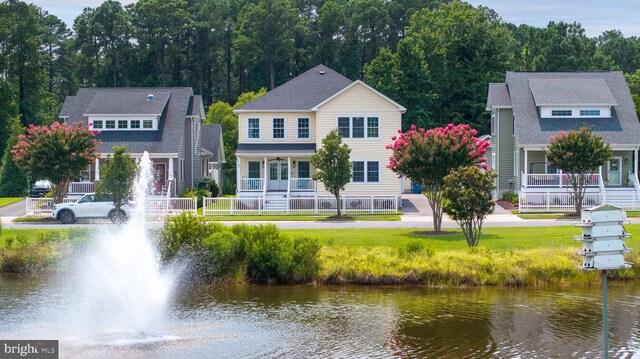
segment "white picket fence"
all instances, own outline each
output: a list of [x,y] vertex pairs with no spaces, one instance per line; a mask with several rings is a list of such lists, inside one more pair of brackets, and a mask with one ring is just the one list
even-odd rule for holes
[[[203,198],[203,216],[249,215],[285,215],[289,214],[304,215],[331,215],[336,213],[337,205],[335,197],[328,196],[277,198],[259,196],[261,197],[219,198]],[[367,196],[365,197],[341,197],[341,212],[345,214],[357,215],[362,214],[397,214],[400,200],[398,196]]]
[[[190,212],[197,215],[197,198],[177,198],[155,197],[150,197],[146,199],[145,214],[150,215],[173,215],[185,212]],[[52,198],[34,198],[26,197],[26,215],[33,216],[51,215],[54,208],[54,202]],[[75,202],[78,198],[64,198],[63,203]]]
[[[523,213],[528,212],[571,212],[575,210],[575,202],[573,193],[567,192],[540,192],[532,193],[520,192],[519,197],[519,212]],[[583,208],[588,208],[602,204],[602,196],[598,193],[585,193],[583,201]]]

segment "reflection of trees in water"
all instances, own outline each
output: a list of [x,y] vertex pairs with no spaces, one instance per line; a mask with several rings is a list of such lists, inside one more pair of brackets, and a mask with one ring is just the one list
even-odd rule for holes
[[476,358],[489,357],[496,351],[496,344],[492,337],[491,328],[491,320],[492,304],[495,299],[495,290],[479,289],[459,289],[427,289],[405,292],[398,298],[397,303],[400,314],[397,331],[387,344],[397,353],[404,356],[433,357],[447,357],[458,358],[471,357]]

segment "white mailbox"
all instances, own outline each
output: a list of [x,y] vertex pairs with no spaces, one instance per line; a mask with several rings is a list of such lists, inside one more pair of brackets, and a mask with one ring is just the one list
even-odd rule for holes
[[631,252],[624,243],[624,239],[631,237],[624,229],[623,224],[626,219],[626,213],[619,208],[609,205],[603,205],[582,211],[581,218],[581,222],[575,224],[582,227],[582,235],[574,238],[583,243],[583,249],[575,253],[583,257],[583,265],[578,268],[589,270],[603,270],[627,268],[631,267],[631,264],[624,262],[624,254]]

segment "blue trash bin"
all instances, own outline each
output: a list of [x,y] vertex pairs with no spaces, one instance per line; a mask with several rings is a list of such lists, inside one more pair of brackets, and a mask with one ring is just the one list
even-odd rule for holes
[[419,183],[415,182],[413,182],[412,185],[412,193],[417,194],[423,193],[422,192],[421,185]]

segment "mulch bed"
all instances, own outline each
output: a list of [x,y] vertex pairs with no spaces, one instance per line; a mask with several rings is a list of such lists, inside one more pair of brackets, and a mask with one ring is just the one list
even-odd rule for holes
[[512,202],[504,200],[500,200],[496,201],[496,205],[497,204],[503,208],[507,210],[512,210],[517,208]]

